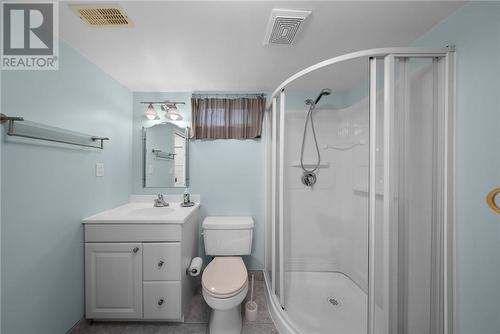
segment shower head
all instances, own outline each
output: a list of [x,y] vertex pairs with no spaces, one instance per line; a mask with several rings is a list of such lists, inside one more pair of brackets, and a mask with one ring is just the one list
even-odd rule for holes
[[328,88],[323,88],[325,89],[322,89],[320,93],[316,99],[314,103],[315,104],[317,104],[323,96],[326,96],[331,94],[332,92],[332,90]]
[[332,92],[332,90],[328,88],[324,88],[323,90],[322,88],[321,94],[324,95],[330,95]]

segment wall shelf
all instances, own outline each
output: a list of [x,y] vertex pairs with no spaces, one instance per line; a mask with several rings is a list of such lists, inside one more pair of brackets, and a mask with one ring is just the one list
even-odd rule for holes
[[0,113],[0,123],[4,124],[4,123],[8,124],[8,128],[7,135],[12,136],[46,141],[65,144],[87,147],[100,149],[104,149],[104,142],[110,139],[106,137],[94,136],[50,126],[34,122],[26,121],[21,117],[9,117]]
[[164,152],[161,150],[156,149],[152,149],[152,152],[158,160],[159,159],[172,160],[174,159],[176,154],[174,153]]

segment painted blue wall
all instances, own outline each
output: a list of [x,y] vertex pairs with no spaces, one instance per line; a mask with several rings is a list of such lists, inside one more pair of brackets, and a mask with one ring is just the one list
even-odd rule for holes
[[[2,198],[2,193],[1,189],[2,185],[2,165],[1,161],[2,151],[2,146],[3,144],[1,139],[0,141],[0,334],[2,333],[2,309],[1,304],[2,288],[2,281],[1,276],[2,278],[1,258],[2,254],[1,249],[1,245],[2,217],[2,208],[1,204]],[[0,108],[1,106],[2,96],[1,92],[2,82],[2,71],[0,71]],[[0,138],[3,138],[3,126],[0,126]]]
[[456,177],[457,241],[458,297],[458,314],[459,332],[463,334],[485,334],[500,333],[500,216],[488,208],[485,202],[486,195],[493,188],[500,186],[500,2],[472,2],[467,4],[412,44],[416,46],[433,46],[442,47],[449,44],[456,44],[457,86],[456,96],[457,134],[457,173]]
[[[60,69],[56,71],[2,71],[1,109],[3,113],[62,128],[111,138],[104,150],[86,149],[31,140],[16,140],[2,136],[1,164],[2,182],[1,186],[2,228],[1,240],[2,290],[2,333],[15,334],[64,334],[84,315],[84,268],[83,237],[81,219],[98,212],[127,202],[131,187],[131,177],[132,93],[111,78],[62,41],[60,47]],[[98,161],[105,164],[105,178],[95,178],[95,165]]]
[[[264,270],[265,219],[265,139],[254,140],[192,140],[190,144],[190,192],[196,194],[200,194],[202,201],[201,213],[202,217],[209,215],[252,215],[255,220],[253,247],[252,255],[244,257],[249,270]],[[142,188],[142,155],[141,136],[142,126],[149,126],[154,123],[145,119],[143,114],[146,106],[139,101],[157,101],[168,100],[186,102],[184,106],[179,106],[179,110],[183,113],[185,122],[178,122],[182,125],[188,124],[191,110],[191,92],[180,93],[134,93],[133,102],[134,115],[133,136],[133,193],[137,194],[172,193],[180,193],[185,189],[161,188]],[[203,256],[203,244],[200,240],[200,252]]]

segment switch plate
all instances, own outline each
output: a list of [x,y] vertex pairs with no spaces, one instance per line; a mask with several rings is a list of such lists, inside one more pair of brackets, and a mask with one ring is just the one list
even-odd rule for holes
[[96,163],[95,170],[96,177],[104,177],[104,163]]

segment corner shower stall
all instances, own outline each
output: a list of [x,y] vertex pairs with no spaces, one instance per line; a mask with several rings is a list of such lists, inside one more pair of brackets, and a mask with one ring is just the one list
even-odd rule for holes
[[454,72],[454,51],[451,46],[443,49],[395,48],[365,50],[329,59],[302,70],[285,81],[272,94],[265,118],[265,130],[267,134],[267,213],[265,278],[269,308],[277,327],[282,334],[374,334],[453,333],[455,325],[454,232],[453,202],[454,128],[453,112]]

